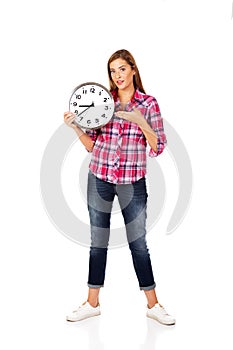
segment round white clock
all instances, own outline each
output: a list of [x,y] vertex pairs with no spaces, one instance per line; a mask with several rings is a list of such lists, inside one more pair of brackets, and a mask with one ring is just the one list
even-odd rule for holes
[[70,98],[69,105],[69,110],[76,114],[75,123],[79,126],[86,129],[96,129],[101,127],[105,125],[109,122],[113,115],[114,111],[114,101],[111,93],[103,85],[96,83],[92,82],[89,82],[78,85],[74,90]]

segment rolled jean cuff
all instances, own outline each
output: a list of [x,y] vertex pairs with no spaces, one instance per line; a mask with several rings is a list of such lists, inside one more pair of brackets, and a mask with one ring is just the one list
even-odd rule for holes
[[105,286],[103,285],[94,285],[87,283],[87,286],[90,288],[97,289]]
[[145,290],[146,291],[153,290],[156,286],[155,282],[153,285],[144,287],[140,287],[140,290]]

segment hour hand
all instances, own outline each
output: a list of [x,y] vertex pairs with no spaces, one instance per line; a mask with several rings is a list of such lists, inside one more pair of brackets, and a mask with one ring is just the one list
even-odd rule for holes
[[93,101],[91,105],[79,105],[79,107],[85,107],[89,108],[90,107],[94,107],[94,103]]

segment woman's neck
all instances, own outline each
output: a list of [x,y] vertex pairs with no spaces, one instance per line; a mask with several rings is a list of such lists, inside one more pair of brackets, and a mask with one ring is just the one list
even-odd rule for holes
[[118,96],[121,103],[127,103],[132,99],[133,95],[134,97],[135,89],[133,85],[131,86],[125,90],[119,90],[118,88]]

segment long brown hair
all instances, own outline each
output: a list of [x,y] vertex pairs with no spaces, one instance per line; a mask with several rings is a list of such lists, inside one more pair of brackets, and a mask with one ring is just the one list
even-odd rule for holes
[[134,58],[130,52],[124,49],[121,49],[112,54],[108,61],[107,65],[108,75],[109,79],[110,91],[117,89],[117,88],[115,84],[112,79],[111,74],[110,67],[110,63],[119,58],[123,59],[124,60],[130,65],[133,70],[134,68],[135,73],[133,77],[134,88],[136,89],[138,88],[141,92],[145,93],[142,83],[138,68],[137,66]]

